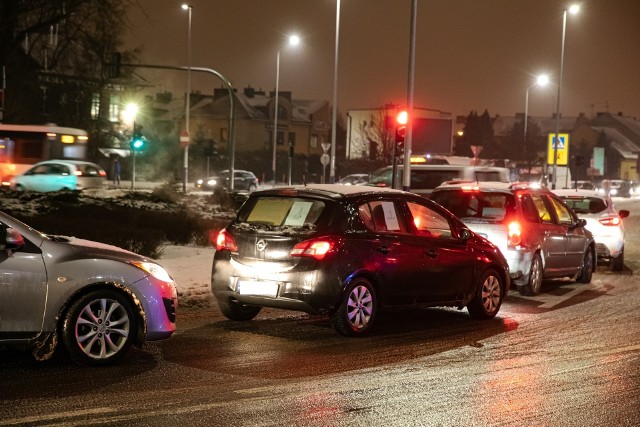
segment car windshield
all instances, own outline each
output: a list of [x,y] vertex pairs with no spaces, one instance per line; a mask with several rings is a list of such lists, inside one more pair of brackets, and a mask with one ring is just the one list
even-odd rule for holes
[[513,214],[515,209],[514,197],[511,193],[456,190],[435,191],[430,198],[449,210],[460,219],[479,219],[484,221],[497,222],[502,222],[509,216]]
[[283,197],[271,196],[257,198],[254,203],[245,205],[239,214],[238,219],[241,225],[257,229],[263,229],[270,230],[284,228],[314,228],[320,216],[325,208],[325,203],[317,200],[292,197]]
[[593,214],[601,212],[607,209],[607,205],[604,199],[593,197],[577,197],[573,196],[563,198],[565,202],[575,213],[580,214]]

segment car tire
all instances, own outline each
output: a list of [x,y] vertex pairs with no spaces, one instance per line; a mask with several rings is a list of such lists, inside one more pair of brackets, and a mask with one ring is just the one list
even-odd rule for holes
[[621,251],[617,257],[611,259],[611,263],[610,266],[612,271],[622,271],[624,268],[624,246]]
[[247,321],[251,320],[257,316],[261,310],[261,307],[257,306],[246,305],[224,298],[226,299],[218,299],[218,304],[221,311],[224,316],[231,320],[238,321]]
[[331,316],[331,323],[334,329],[339,333],[346,336],[360,336],[368,332],[373,327],[377,312],[377,296],[373,285],[370,281],[363,277],[358,277],[349,284],[338,308]]
[[249,184],[248,190],[249,192],[253,192],[256,191],[257,188],[255,184],[251,184],[250,186]]
[[518,290],[521,295],[528,296],[532,296],[540,293],[542,288],[543,269],[542,260],[539,254],[537,252],[533,258],[531,263],[531,267],[528,280],[526,284],[521,286],[518,286]]
[[478,288],[474,297],[467,306],[468,311],[472,318],[479,319],[492,319],[498,312],[504,297],[504,286],[503,281],[499,274],[494,270],[489,270],[481,276]]
[[133,303],[124,295],[114,290],[104,289],[91,292],[78,298],[70,307],[64,315],[61,332],[62,341],[67,354],[76,363],[88,366],[102,366],[114,362],[126,353],[133,342],[137,328]]
[[19,184],[15,186],[15,191],[18,192],[25,192],[25,188],[21,185]]
[[592,278],[593,272],[593,266],[594,260],[593,251],[589,247],[585,254],[580,271],[576,279],[577,282],[586,284],[590,283]]

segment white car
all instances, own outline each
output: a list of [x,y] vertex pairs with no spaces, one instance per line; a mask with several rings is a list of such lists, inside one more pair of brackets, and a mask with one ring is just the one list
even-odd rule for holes
[[612,271],[621,271],[624,266],[624,253],[625,233],[623,219],[629,216],[629,210],[616,211],[611,197],[596,191],[595,190],[555,190],[554,192],[564,200],[574,211],[579,217],[587,221],[586,227],[593,235],[595,241],[598,259],[609,260]]

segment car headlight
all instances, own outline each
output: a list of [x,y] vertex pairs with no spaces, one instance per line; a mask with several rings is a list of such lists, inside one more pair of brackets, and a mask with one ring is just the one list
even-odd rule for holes
[[167,282],[174,282],[174,281],[167,271],[159,265],[151,262],[143,262],[135,261],[130,264],[146,272],[155,278],[162,281]]
[[197,180],[197,185],[201,185],[203,184],[203,180],[202,179],[198,179],[200,180]]
[[207,181],[207,185],[213,186],[216,185],[217,181],[214,179],[212,179]]
[[616,195],[618,191],[617,190],[612,188],[610,191],[611,196],[612,195]]

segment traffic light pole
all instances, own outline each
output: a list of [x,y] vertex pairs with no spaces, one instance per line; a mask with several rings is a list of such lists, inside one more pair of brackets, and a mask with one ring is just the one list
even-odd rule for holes
[[136,166],[136,150],[134,146],[134,141],[136,137],[136,124],[134,119],[133,126],[133,131],[131,140],[130,144],[130,148],[132,153],[132,170],[131,189],[133,190],[135,186]]

